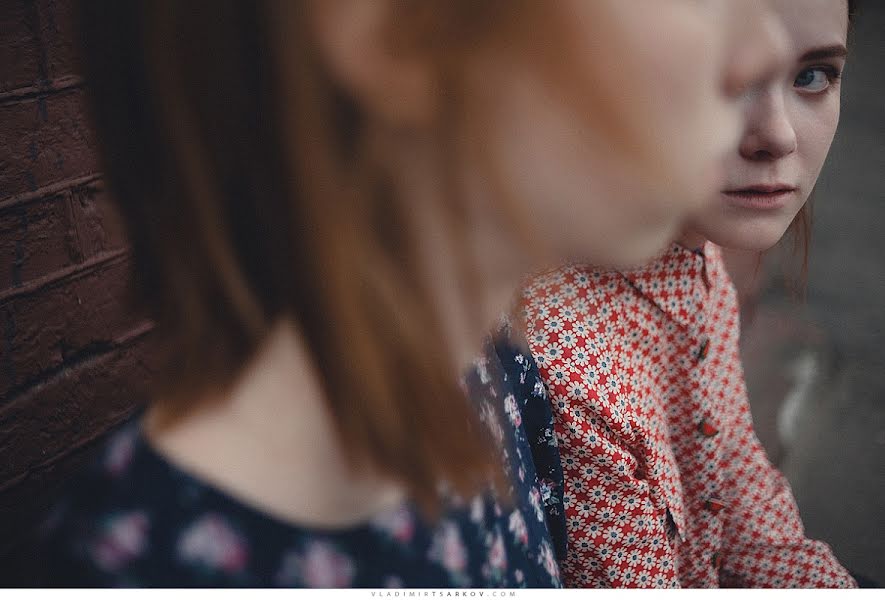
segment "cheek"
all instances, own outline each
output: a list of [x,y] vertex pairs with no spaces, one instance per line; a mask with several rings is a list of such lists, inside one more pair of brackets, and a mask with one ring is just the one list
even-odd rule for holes
[[707,23],[697,17],[680,19],[680,14],[663,14],[652,31],[637,32],[637,38],[642,39],[642,61],[637,64],[630,97],[642,99],[635,110],[650,143],[657,146],[661,163],[666,166],[666,177],[672,188],[669,193],[685,204],[684,209],[693,211],[704,205],[704,200],[719,184],[716,174],[724,158],[736,142],[738,131],[738,115],[734,106],[730,106],[721,93],[724,46]]
[[802,162],[802,175],[809,187],[813,187],[827,157],[838,125],[840,109],[839,99],[837,94],[817,102],[809,102],[800,98],[794,110],[795,117],[794,121],[799,155]]
[[644,164],[612,153],[610,140],[599,134],[584,115],[576,111],[530,70],[518,69],[511,71],[500,65],[483,73],[483,101],[469,111],[482,136],[470,136],[468,144],[479,144],[468,153],[481,159],[474,161],[474,168],[480,168],[479,179],[492,183],[491,193],[509,200],[544,248],[564,258],[585,258],[595,262],[622,262],[622,253],[628,253],[626,260],[642,260],[653,255],[675,231],[675,223],[685,212],[672,198],[683,198],[675,194],[663,196],[658,189],[646,180]]

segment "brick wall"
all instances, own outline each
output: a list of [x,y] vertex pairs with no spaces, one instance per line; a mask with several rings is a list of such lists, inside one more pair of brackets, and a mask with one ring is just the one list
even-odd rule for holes
[[132,413],[139,403],[151,373],[150,323],[127,310],[123,302],[129,268],[127,248],[109,202],[98,167],[94,135],[86,121],[83,83],[76,70],[71,0],[1,0],[0,5],[0,574],[9,567],[13,548],[56,495],[60,485],[90,454],[104,433]]

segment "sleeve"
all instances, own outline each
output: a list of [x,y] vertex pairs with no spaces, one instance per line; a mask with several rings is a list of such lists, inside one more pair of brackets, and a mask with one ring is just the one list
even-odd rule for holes
[[797,506],[787,480],[770,462],[754,431],[749,406],[745,401],[736,410],[732,426],[727,428],[726,453],[726,474],[728,486],[732,492],[724,524],[722,562],[720,570],[721,585],[729,587],[826,588],[841,588],[856,587],[856,582],[839,562],[826,544],[806,537]]
[[564,479],[560,454],[555,433],[554,420],[545,387],[530,353],[519,354],[526,367],[519,375],[521,407],[526,434],[529,443],[544,507],[548,528],[552,539],[557,560],[561,566],[565,559],[567,550],[567,536],[563,497]]
[[515,395],[514,410],[519,412],[520,424],[525,436],[543,506],[545,520],[552,542],[555,557],[561,569],[566,553],[567,536],[562,498],[563,476],[559,450],[554,433],[553,415],[546,394],[546,389],[540,377],[537,366],[531,354],[521,341],[513,341],[515,336],[509,322],[505,322],[494,337],[495,349]]
[[[629,405],[623,401],[628,390],[623,389],[614,376],[577,392],[575,386],[552,374],[548,388],[554,408],[565,481],[564,501],[568,535],[568,554],[564,566],[566,585],[576,587],[679,588],[676,552],[678,525],[682,518],[682,510],[662,495],[644,472],[645,466],[629,446],[630,426],[620,408]],[[596,372],[592,365],[587,372]]]

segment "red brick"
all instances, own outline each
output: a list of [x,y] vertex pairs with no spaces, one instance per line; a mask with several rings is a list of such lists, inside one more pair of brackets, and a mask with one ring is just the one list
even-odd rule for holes
[[33,293],[12,298],[0,307],[0,334],[3,338],[4,364],[0,364],[0,396],[39,380],[46,373],[55,371],[84,352],[94,352],[109,347],[128,331],[143,323],[143,319],[129,310],[125,301],[128,280],[129,262],[118,259],[89,271],[49,285]]
[[75,74],[79,71],[76,56],[76,41],[74,25],[74,3],[70,0],[39,0],[38,7],[41,31],[46,57],[48,75],[50,79],[56,79],[63,76]]
[[64,193],[0,210],[0,291],[18,286],[82,260],[82,252],[77,246],[76,234],[71,217],[69,195]]
[[0,5],[0,78],[0,93],[19,88],[33,85],[40,76],[40,42],[37,30],[37,14],[32,2],[25,0],[4,0]]
[[97,181],[88,185],[75,190],[72,199],[73,213],[77,226],[80,249],[84,257],[90,257],[103,252],[117,250],[126,246],[126,239],[122,223],[106,189],[101,181]]
[[0,409],[0,453],[4,458],[0,463],[0,483],[18,481],[36,469],[40,469],[57,461],[74,449],[90,442],[124,419],[145,400],[154,372],[152,341],[149,334],[136,343],[80,362],[75,366],[62,372]]
[[31,192],[53,183],[94,173],[98,171],[94,136],[85,118],[85,94],[82,89],[74,88],[0,106],[0,164],[0,200],[25,192]]

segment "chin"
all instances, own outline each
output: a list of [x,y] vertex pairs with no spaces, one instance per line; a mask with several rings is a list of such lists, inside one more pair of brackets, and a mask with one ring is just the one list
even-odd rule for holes
[[765,252],[778,244],[785,234],[790,224],[774,223],[744,223],[739,226],[729,225],[718,227],[711,231],[705,236],[716,245],[730,249],[757,252]]

